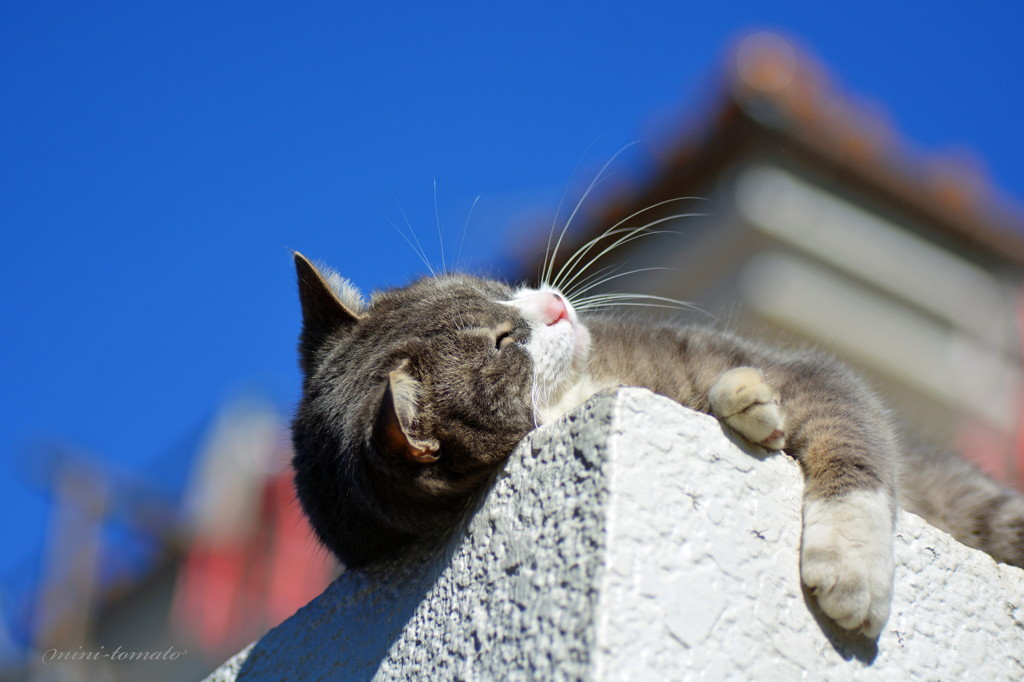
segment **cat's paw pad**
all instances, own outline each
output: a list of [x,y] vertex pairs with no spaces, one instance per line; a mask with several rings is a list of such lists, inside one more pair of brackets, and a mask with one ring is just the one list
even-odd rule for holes
[[804,508],[804,524],[801,557],[801,578],[815,598],[822,611],[844,629],[859,632],[870,638],[877,637],[889,616],[892,596],[894,564],[892,544],[892,524],[888,498],[881,492],[856,492],[837,499],[806,501]]
[[784,449],[786,440],[784,411],[779,403],[779,394],[763,378],[758,370],[747,367],[739,367],[723,373],[708,393],[713,413],[747,440],[770,450]]

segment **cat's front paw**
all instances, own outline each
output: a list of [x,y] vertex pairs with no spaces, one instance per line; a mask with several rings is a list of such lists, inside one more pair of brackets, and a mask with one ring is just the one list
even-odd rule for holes
[[779,393],[765,382],[759,370],[748,367],[740,367],[727,371],[721,375],[709,392],[709,399],[714,414],[748,441],[771,450],[784,449],[786,440],[784,411],[779,403]]
[[801,578],[815,597],[822,611],[844,629],[858,631],[871,638],[877,637],[889,616],[892,596],[894,565],[892,542],[893,522],[888,498],[883,492],[859,491],[837,498],[805,500],[801,563]]

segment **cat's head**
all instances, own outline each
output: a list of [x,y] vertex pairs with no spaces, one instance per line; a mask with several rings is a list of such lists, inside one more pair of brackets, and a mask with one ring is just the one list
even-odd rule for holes
[[[303,397],[293,424],[297,491],[318,535],[347,563],[360,563],[379,552],[372,535],[422,536],[446,514],[454,513],[537,422],[536,414],[572,383],[586,359],[590,337],[566,300],[555,292],[512,288],[494,281],[459,274],[422,279],[406,287],[377,292],[367,303],[353,286],[325,267],[316,267],[299,254],[295,256],[303,318],[299,360],[303,373]],[[361,523],[370,533],[349,527]]]

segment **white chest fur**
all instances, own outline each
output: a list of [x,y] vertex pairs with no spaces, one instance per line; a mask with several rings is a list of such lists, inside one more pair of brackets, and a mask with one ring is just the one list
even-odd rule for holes
[[577,381],[559,394],[559,395],[551,404],[538,408],[537,413],[538,423],[542,425],[550,423],[556,420],[567,412],[579,406],[599,391],[619,386],[619,384],[611,381],[598,381],[589,376],[583,376]]

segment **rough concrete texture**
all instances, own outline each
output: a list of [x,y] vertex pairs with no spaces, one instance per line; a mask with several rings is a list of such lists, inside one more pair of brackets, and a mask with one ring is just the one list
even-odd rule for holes
[[438,551],[374,571],[345,573],[313,602],[206,678],[210,680],[474,679],[481,680],[829,679],[1024,680],[1024,571],[1001,565],[959,543],[907,512],[898,525],[896,586],[892,617],[877,642],[846,634],[823,618],[800,587],[798,567],[801,474],[787,455],[752,455],[731,442],[716,421],[638,388],[600,395],[561,422],[538,430],[521,444],[475,514]]

